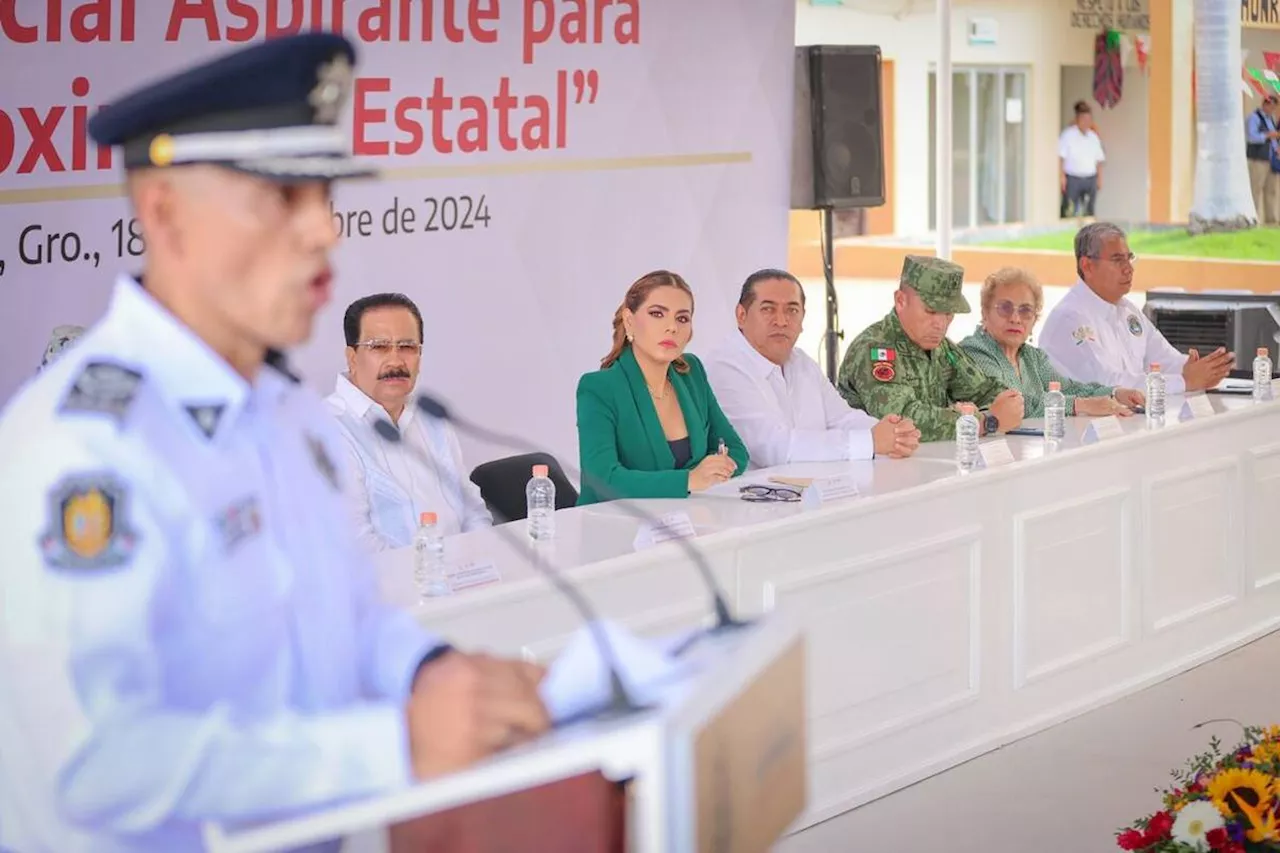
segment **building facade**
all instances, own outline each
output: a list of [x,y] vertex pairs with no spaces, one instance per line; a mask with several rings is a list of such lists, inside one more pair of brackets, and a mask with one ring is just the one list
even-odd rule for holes
[[[952,0],[952,227],[959,229],[1008,223],[1043,225],[1058,221],[1060,210],[1057,140],[1078,100],[1090,101],[1107,155],[1096,211],[1098,217],[1131,222],[1184,222],[1191,205],[1195,150],[1191,0]],[[867,216],[867,232],[919,236],[935,229],[935,103],[938,45],[936,0],[797,0],[796,44],[877,44],[883,53],[883,116],[889,205]],[[1104,25],[1120,30],[1124,78],[1120,101],[1104,110],[1093,97],[1095,42]],[[1264,53],[1280,51],[1280,20],[1270,20],[1269,1],[1245,0],[1241,5],[1244,64],[1265,68]]]

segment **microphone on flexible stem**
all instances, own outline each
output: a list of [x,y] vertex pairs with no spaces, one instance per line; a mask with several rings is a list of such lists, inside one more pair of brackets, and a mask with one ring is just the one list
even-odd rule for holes
[[[440,401],[426,394],[418,394],[415,405],[425,414],[453,424],[462,431],[482,440],[528,452],[542,452],[519,437],[497,432],[471,422],[453,413]],[[744,627],[750,623],[734,617],[701,551],[685,538],[678,538],[674,540],[695,565],[711,597],[716,619],[712,634]],[[656,525],[659,521],[651,514],[635,506],[604,482],[584,470],[577,470],[582,482],[636,520]],[[563,466],[572,473],[572,466]]]
[[[537,572],[549,581],[573,606],[585,623],[608,671],[610,686],[610,701],[603,716],[622,716],[647,709],[632,698],[621,678],[616,655],[607,636],[600,627],[598,618],[590,604],[577,588],[542,560],[542,556],[535,548],[529,556]],[[444,480],[433,456],[404,443],[402,435],[397,427],[388,421],[379,419],[372,425],[379,437],[391,444],[400,444],[433,469],[438,479]],[[497,524],[490,530],[516,551],[522,550],[521,540],[506,527]]]

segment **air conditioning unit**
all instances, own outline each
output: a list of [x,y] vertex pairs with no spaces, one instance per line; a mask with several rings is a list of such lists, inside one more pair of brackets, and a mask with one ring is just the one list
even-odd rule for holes
[[1220,292],[1187,293],[1157,290],[1148,292],[1144,313],[1172,345],[1184,353],[1195,347],[1203,356],[1221,346],[1236,354],[1235,376],[1251,375],[1253,359],[1257,348],[1266,346],[1274,364],[1280,364],[1280,293]]

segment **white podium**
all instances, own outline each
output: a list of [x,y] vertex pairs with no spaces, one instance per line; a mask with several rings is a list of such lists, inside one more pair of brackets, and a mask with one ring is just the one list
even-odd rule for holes
[[275,853],[342,839],[344,853],[510,852],[513,837],[522,838],[519,849],[537,849],[543,819],[574,823],[574,850],[624,850],[640,853],[711,851],[718,853],[765,853],[805,809],[807,765],[805,647],[801,628],[782,614],[772,614],[748,626],[716,635],[702,635],[683,651],[680,677],[660,687],[655,706],[620,718],[590,720],[558,728],[544,737],[461,771],[381,798],[358,801],[302,817],[246,827],[205,826],[204,833],[208,853]]

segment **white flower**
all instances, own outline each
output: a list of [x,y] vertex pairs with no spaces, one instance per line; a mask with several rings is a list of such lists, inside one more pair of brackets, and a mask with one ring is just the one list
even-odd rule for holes
[[1173,839],[1198,851],[1206,851],[1210,849],[1206,836],[1208,832],[1223,827],[1225,822],[1219,810],[1209,801],[1195,801],[1185,806],[1178,814],[1172,829]]

